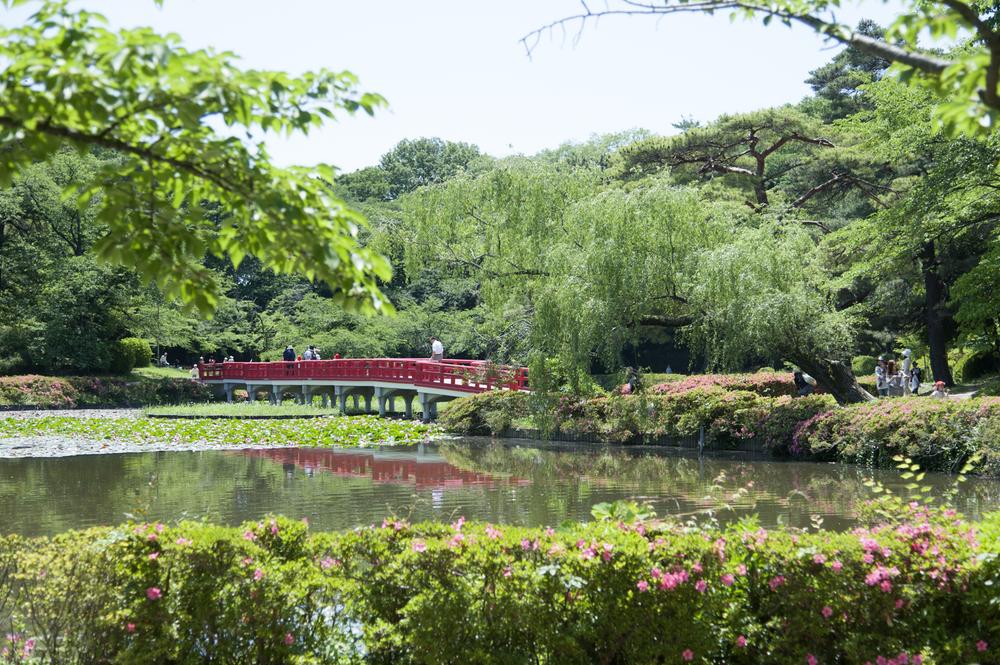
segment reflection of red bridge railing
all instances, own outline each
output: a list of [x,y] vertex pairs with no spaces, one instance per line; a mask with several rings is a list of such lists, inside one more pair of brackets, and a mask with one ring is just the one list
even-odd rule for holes
[[[372,452],[353,452],[307,449],[257,449],[241,451],[243,455],[269,459],[284,464],[293,464],[307,470],[321,470],[338,475],[350,477],[370,477],[374,482],[413,483],[419,488],[453,487],[471,485],[493,484],[499,479],[494,476],[461,469],[444,461],[422,461],[412,458],[378,457]],[[511,477],[506,482],[519,485],[529,484],[529,481]]]
[[407,385],[416,388],[442,388],[464,392],[475,393],[497,388],[516,390],[528,390],[528,372],[526,368],[495,365],[486,361],[454,359],[431,361],[424,359],[377,359],[349,359],[302,361],[201,363],[198,367],[200,379],[204,381],[249,383],[262,381],[267,382],[309,381],[378,382]]

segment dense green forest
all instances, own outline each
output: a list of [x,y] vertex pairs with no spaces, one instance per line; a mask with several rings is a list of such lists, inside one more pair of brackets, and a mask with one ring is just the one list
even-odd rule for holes
[[[495,159],[469,144],[426,138],[402,141],[374,166],[339,176],[325,187],[369,218],[359,237],[367,253],[388,257],[394,272],[380,286],[398,313],[393,317],[351,312],[318,272],[301,277],[276,272],[254,255],[243,257],[205,246],[197,266],[183,268],[198,283],[218,285],[212,319],[189,308],[193,298],[148,281],[138,270],[104,262],[111,225],[101,190],[90,191],[82,206],[62,193],[68,186],[102,177],[120,179],[127,156],[109,146],[67,147],[23,170],[0,193],[0,372],[104,372],[112,367],[116,339],[141,336],[178,363],[202,356],[275,359],[286,344],[319,346],[325,356],[426,356],[428,335],[441,337],[449,355],[533,364],[539,378],[585,390],[587,372],[613,372],[628,364],[658,371],[797,365],[816,375],[843,401],[857,398],[849,359],[911,347],[930,362],[934,376],[951,384],[958,350],[988,370],[1000,355],[1000,247],[997,242],[1000,146],[994,133],[957,135],[940,131],[935,93],[886,75],[888,61],[849,47],[807,77],[814,94],[793,105],[682,123],[671,137],[634,129],[532,154]],[[227,232],[232,210],[188,199],[178,212],[183,227]],[[864,21],[857,32],[879,38],[882,28]]]

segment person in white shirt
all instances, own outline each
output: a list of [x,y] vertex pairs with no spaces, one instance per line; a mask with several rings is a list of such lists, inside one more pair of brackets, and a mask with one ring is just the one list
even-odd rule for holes
[[883,359],[879,359],[875,372],[876,386],[879,397],[887,397],[889,394],[889,386],[886,368],[886,364]]
[[435,336],[430,338],[432,350],[432,354],[430,359],[434,361],[441,361],[443,358],[444,348],[443,350],[443,345]]
[[945,385],[944,381],[936,381],[934,385],[934,390],[931,392],[930,397],[938,399],[943,399],[948,396]]

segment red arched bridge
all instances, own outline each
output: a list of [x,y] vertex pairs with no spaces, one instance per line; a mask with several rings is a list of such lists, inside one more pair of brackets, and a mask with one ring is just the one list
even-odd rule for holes
[[338,405],[342,413],[346,412],[347,400],[351,398],[357,410],[360,405],[359,400],[363,398],[366,411],[372,411],[372,398],[376,398],[379,415],[393,413],[396,396],[404,400],[406,417],[413,417],[413,398],[419,398],[424,420],[436,417],[436,402],[497,389],[528,391],[527,368],[498,365],[487,361],[452,359],[442,360],[377,358],[373,359],[350,359],[254,362],[199,363],[198,368],[200,380],[208,384],[221,386],[228,401],[232,401],[235,389],[246,389],[249,401],[254,401],[260,392],[266,391],[272,403],[280,402],[286,394],[291,393],[299,403],[312,404],[315,397],[320,397],[324,407]]

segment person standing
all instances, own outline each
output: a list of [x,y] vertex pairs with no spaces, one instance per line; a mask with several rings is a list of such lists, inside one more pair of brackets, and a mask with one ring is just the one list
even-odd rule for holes
[[918,365],[914,364],[911,371],[910,382],[910,393],[913,395],[917,395],[921,384],[922,371]]
[[296,354],[293,347],[289,344],[283,352],[283,360],[291,362],[296,360]]
[[880,358],[876,367],[875,372],[876,388],[879,397],[887,397],[889,393],[889,388],[886,363],[884,359]]
[[314,354],[313,347],[314,346],[310,345],[303,354],[302,359],[308,361],[314,359]]
[[432,352],[430,360],[439,362],[443,360],[443,355],[444,351],[443,344],[437,338],[432,336],[430,339]]
[[911,393],[911,382],[912,352],[909,348],[903,350],[902,371],[901,377],[902,381],[902,396],[909,396]]

